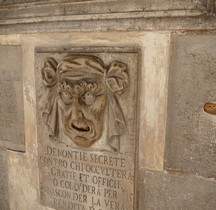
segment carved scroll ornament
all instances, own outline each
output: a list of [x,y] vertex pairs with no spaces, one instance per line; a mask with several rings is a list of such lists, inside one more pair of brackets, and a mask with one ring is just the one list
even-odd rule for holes
[[53,58],[47,58],[42,69],[42,75],[43,83],[45,87],[46,93],[43,99],[43,107],[42,116],[49,129],[50,136],[54,136],[57,137],[59,133],[59,123],[62,122],[64,133],[77,145],[83,147],[88,147],[98,140],[102,135],[104,123],[104,118],[106,107],[110,106],[113,119],[110,123],[114,129],[109,136],[109,144],[114,150],[118,150],[113,140],[113,137],[119,137],[119,124],[125,125],[125,120],[118,98],[125,90],[129,83],[129,79],[126,65],[119,61],[113,61],[110,65],[106,67],[101,59],[97,57],[80,55],[76,56],[72,55],[63,58],[59,63]]

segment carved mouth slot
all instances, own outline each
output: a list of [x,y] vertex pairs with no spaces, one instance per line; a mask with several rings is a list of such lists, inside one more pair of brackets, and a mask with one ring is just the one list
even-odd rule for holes
[[89,126],[83,127],[78,127],[73,124],[72,127],[73,128],[76,130],[83,132],[89,132],[90,131],[90,127]]

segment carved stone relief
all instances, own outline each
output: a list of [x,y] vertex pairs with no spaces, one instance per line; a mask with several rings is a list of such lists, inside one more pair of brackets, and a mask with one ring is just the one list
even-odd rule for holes
[[[83,147],[88,147],[102,136],[102,132],[103,128],[105,111],[108,101],[113,113],[114,119],[112,123],[115,124],[118,130],[118,122],[125,126],[125,120],[118,99],[128,85],[129,81],[126,64],[119,61],[114,61],[107,67],[104,66],[103,61],[97,57],[89,56],[75,56],[77,55],[64,57],[58,64],[54,58],[47,58],[42,69],[42,76],[44,85],[46,88],[47,95],[44,99],[43,106],[43,115],[44,121],[49,128],[50,136],[58,137],[59,129],[59,120],[62,123],[65,134],[77,145]],[[110,136],[109,144],[114,149],[119,149],[112,146],[113,136]]]
[[68,53],[63,53],[59,50],[51,52],[45,49],[36,51],[36,66],[38,109],[38,129],[40,184],[41,203],[47,206],[57,209],[75,209],[98,210],[106,210],[115,208],[124,210],[135,209],[135,170],[136,164],[135,153],[137,141],[136,138],[136,114],[137,76],[137,64],[138,51],[133,49],[95,48],[86,51],[75,49],[70,49]]

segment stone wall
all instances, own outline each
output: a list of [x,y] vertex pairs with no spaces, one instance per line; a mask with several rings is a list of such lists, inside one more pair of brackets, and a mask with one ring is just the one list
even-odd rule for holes
[[[4,49],[8,47],[17,46],[21,47],[22,77],[24,128],[25,143],[21,141],[22,147],[11,147],[5,144],[1,144],[0,157],[0,167],[4,167],[4,173],[0,172],[5,181],[0,180],[0,210],[45,210],[52,209],[49,204],[41,202],[41,186],[43,175],[39,160],[41,147],[43,141],[41,131],[45,125],[38,125],[39,117],[38,79],[41,69],[37,69],[38,59],[36,54],[40,51],[50,54],[58,54],[71,52],[75,49],[83,49],[98,56],[102,53],[107,53],[109,49],[134,49],[138,53],[137,78],[135,104],[135,150],[134,163],[135,169],[133,184],[134,201],[133,210],[214,210],[216,205],[216,184],[215,180],[216,146],[215,130],[216,116],[205,112],[203,107],[208,102],[215,103],[215,90],[214,86],[216,69],[215,46],[215,21],[213,1],[127,1],[65,1],[61,3],[54,1],[23,1],[2,1],[0,7],[0,54],[4,57]],[[118,209],[117,207],[101,208],[105,210]],[[95,48],[104,50],[95,54]],[[11,63],[17,63],[16,59],[11,59]],[[6,71],[12,71],[9,67]]]

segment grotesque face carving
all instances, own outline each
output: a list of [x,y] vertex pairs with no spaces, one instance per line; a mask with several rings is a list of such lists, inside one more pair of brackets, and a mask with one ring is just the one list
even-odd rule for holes
[[95,141],[100,138],[102,134],[103,126],[104,113],[107,99],[105,86],[102,82],[98,81],[91,80],[90,82],[85,80],[81,80],[77,81],[72,81],[60,83],[58,89],[58,103],[62,111],[63,122],[64,126],[65,132],[70,138],[73,142],[79,146],[87,147],[91,145]]
[[[102,136],[104,121],[104,115],[108,99],[112,110],[112,114],[114,119],[113,126],[116,126],[115,122],[125,124],[124,116],[122,112],[121,107],[118,101],[118,97],[123,93],[129,82],[126,65],[124,63],[117,61],[113,61],[109,66],[105,67],[104,62],[97,57],[81,55],[79,56],[74,55],[65,57],[58,63],[54,58],[47,58],[42,69],[42,77],[46,92],[44,97],[42,116],[45,123],[47,124],[50,136],[58,137],[60,127],[59,123],[61,122],[65,134],[77,145],[83,147],[88,147]],[[114,127],[117,131],[118,126]],[[109,138],[114,142],[112,137]],[[113,135],[117,136],[117,132]]]

